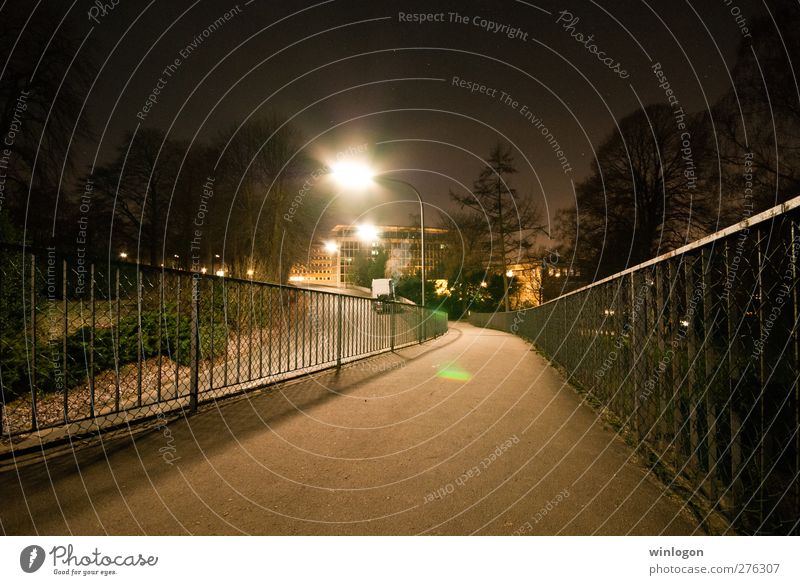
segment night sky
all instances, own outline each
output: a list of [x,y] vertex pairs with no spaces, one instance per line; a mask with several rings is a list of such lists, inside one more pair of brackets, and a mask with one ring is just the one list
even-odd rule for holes
[[[367,158],[382,171],[404,170],[402,176],[418,185],[431,208],[454,209],[447,191],[469,188],[491,146],[501,139],[513,144],[520,172],[514,184],[520,193],[533,195],[549,216],[574,201],[573,185],[586,176],[598,144],[614,130],[616,120],[647,104],[666,100],[651,66],[658,61],[687,112],[706,109],[731,86],[730,74],[743,33],[731,12],[734,7],[748,21],[764,14],[763,3],[743,1],[556,2],[550,1],[441,2],[328,0],[324,2],[214,1],[145,3],[121,0],[111,10],[94,10],[96,22],[87,18],[93,2],[75,1],[65,24],[86,38],[82,50],[95,57],[100,69],[86,104],[86,115],[98,134],[97,144],[81,144],[79,158],[84,165],[106,162],[124,135],[139,124],[167,129],[170,137],[206,141],[235,122],[273,110],[290,119],[305,139],[307,152],[325,163],[338,152],[366,148]],[[415,207],[403,193],[385,194],[331,207],[323,223],[351,222],[354,213],[366,213],[372,220],[406,224]],[[177,57],[180,61],[142,121],[138,115],[163,72]],[[186,52],[199,33],[233,8],[231,19]],[[564,150],[568,172],[540,131],[543,125]],[[611,66],[602,63],[591,47],[603,52]],[[421,14],[434,15],[426,22],[409,22]],[[471,92],[467,83],[487,86],[484,91]],[[528,110],[540,126],[524,118]]]

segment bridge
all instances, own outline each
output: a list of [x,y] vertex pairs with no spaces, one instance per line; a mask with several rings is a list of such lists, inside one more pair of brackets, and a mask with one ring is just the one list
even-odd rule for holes
[[3,248],[1,291],[3,334],[3,458],[1,518],[3,533],[292,534],[796,534],[800,517],[797,299],[798,199],[694,243],[530,310],[472,316],[469,323],[448,323],[443,314],[419,307],[244,281],[117,263],[83,263],[54,253]]

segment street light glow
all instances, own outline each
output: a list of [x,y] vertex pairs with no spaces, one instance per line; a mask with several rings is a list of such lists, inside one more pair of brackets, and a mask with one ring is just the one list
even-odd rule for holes
[[338,247],[335,241],[328,241],[324,243],[324,250],[328,253],[332,254],[337,252],[338,251]]
[[378,234],[377,230],[375,226],[371,224],[359,224],[356,228],[357,235],[359,239],[365,242],[372,242],[378,239]]
[[514,276],[514,274],[512,270],[508,270],[506,273],[506,276],[510,278]]
[[356,189],[362,189],[367,187],[372,184],[374,173],[369,167],[363,164],[350,161],[341,161],[331,165],[331,174],[334,180],[343,188]]

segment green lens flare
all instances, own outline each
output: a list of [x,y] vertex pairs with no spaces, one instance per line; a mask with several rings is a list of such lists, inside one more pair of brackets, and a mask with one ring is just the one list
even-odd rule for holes
[[437,374],[440,378],[459,381],[468,381],[473,377],[470,373],[454,364],[449,364],[438,371]]

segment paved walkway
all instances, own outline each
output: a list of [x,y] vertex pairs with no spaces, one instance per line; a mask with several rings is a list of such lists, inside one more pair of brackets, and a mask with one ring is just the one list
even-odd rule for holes
[[0,531],[9,534],[470,534],[690,534],[697,529],[691,517],[640,467],[630,449],[605,427],[552,367],[523,341],[509,334],[456,324],[444,338],[312,377],[212,407],[190,419],[173,420],[159,429],[57,454],[17,469],[6,464],[0,476]]

